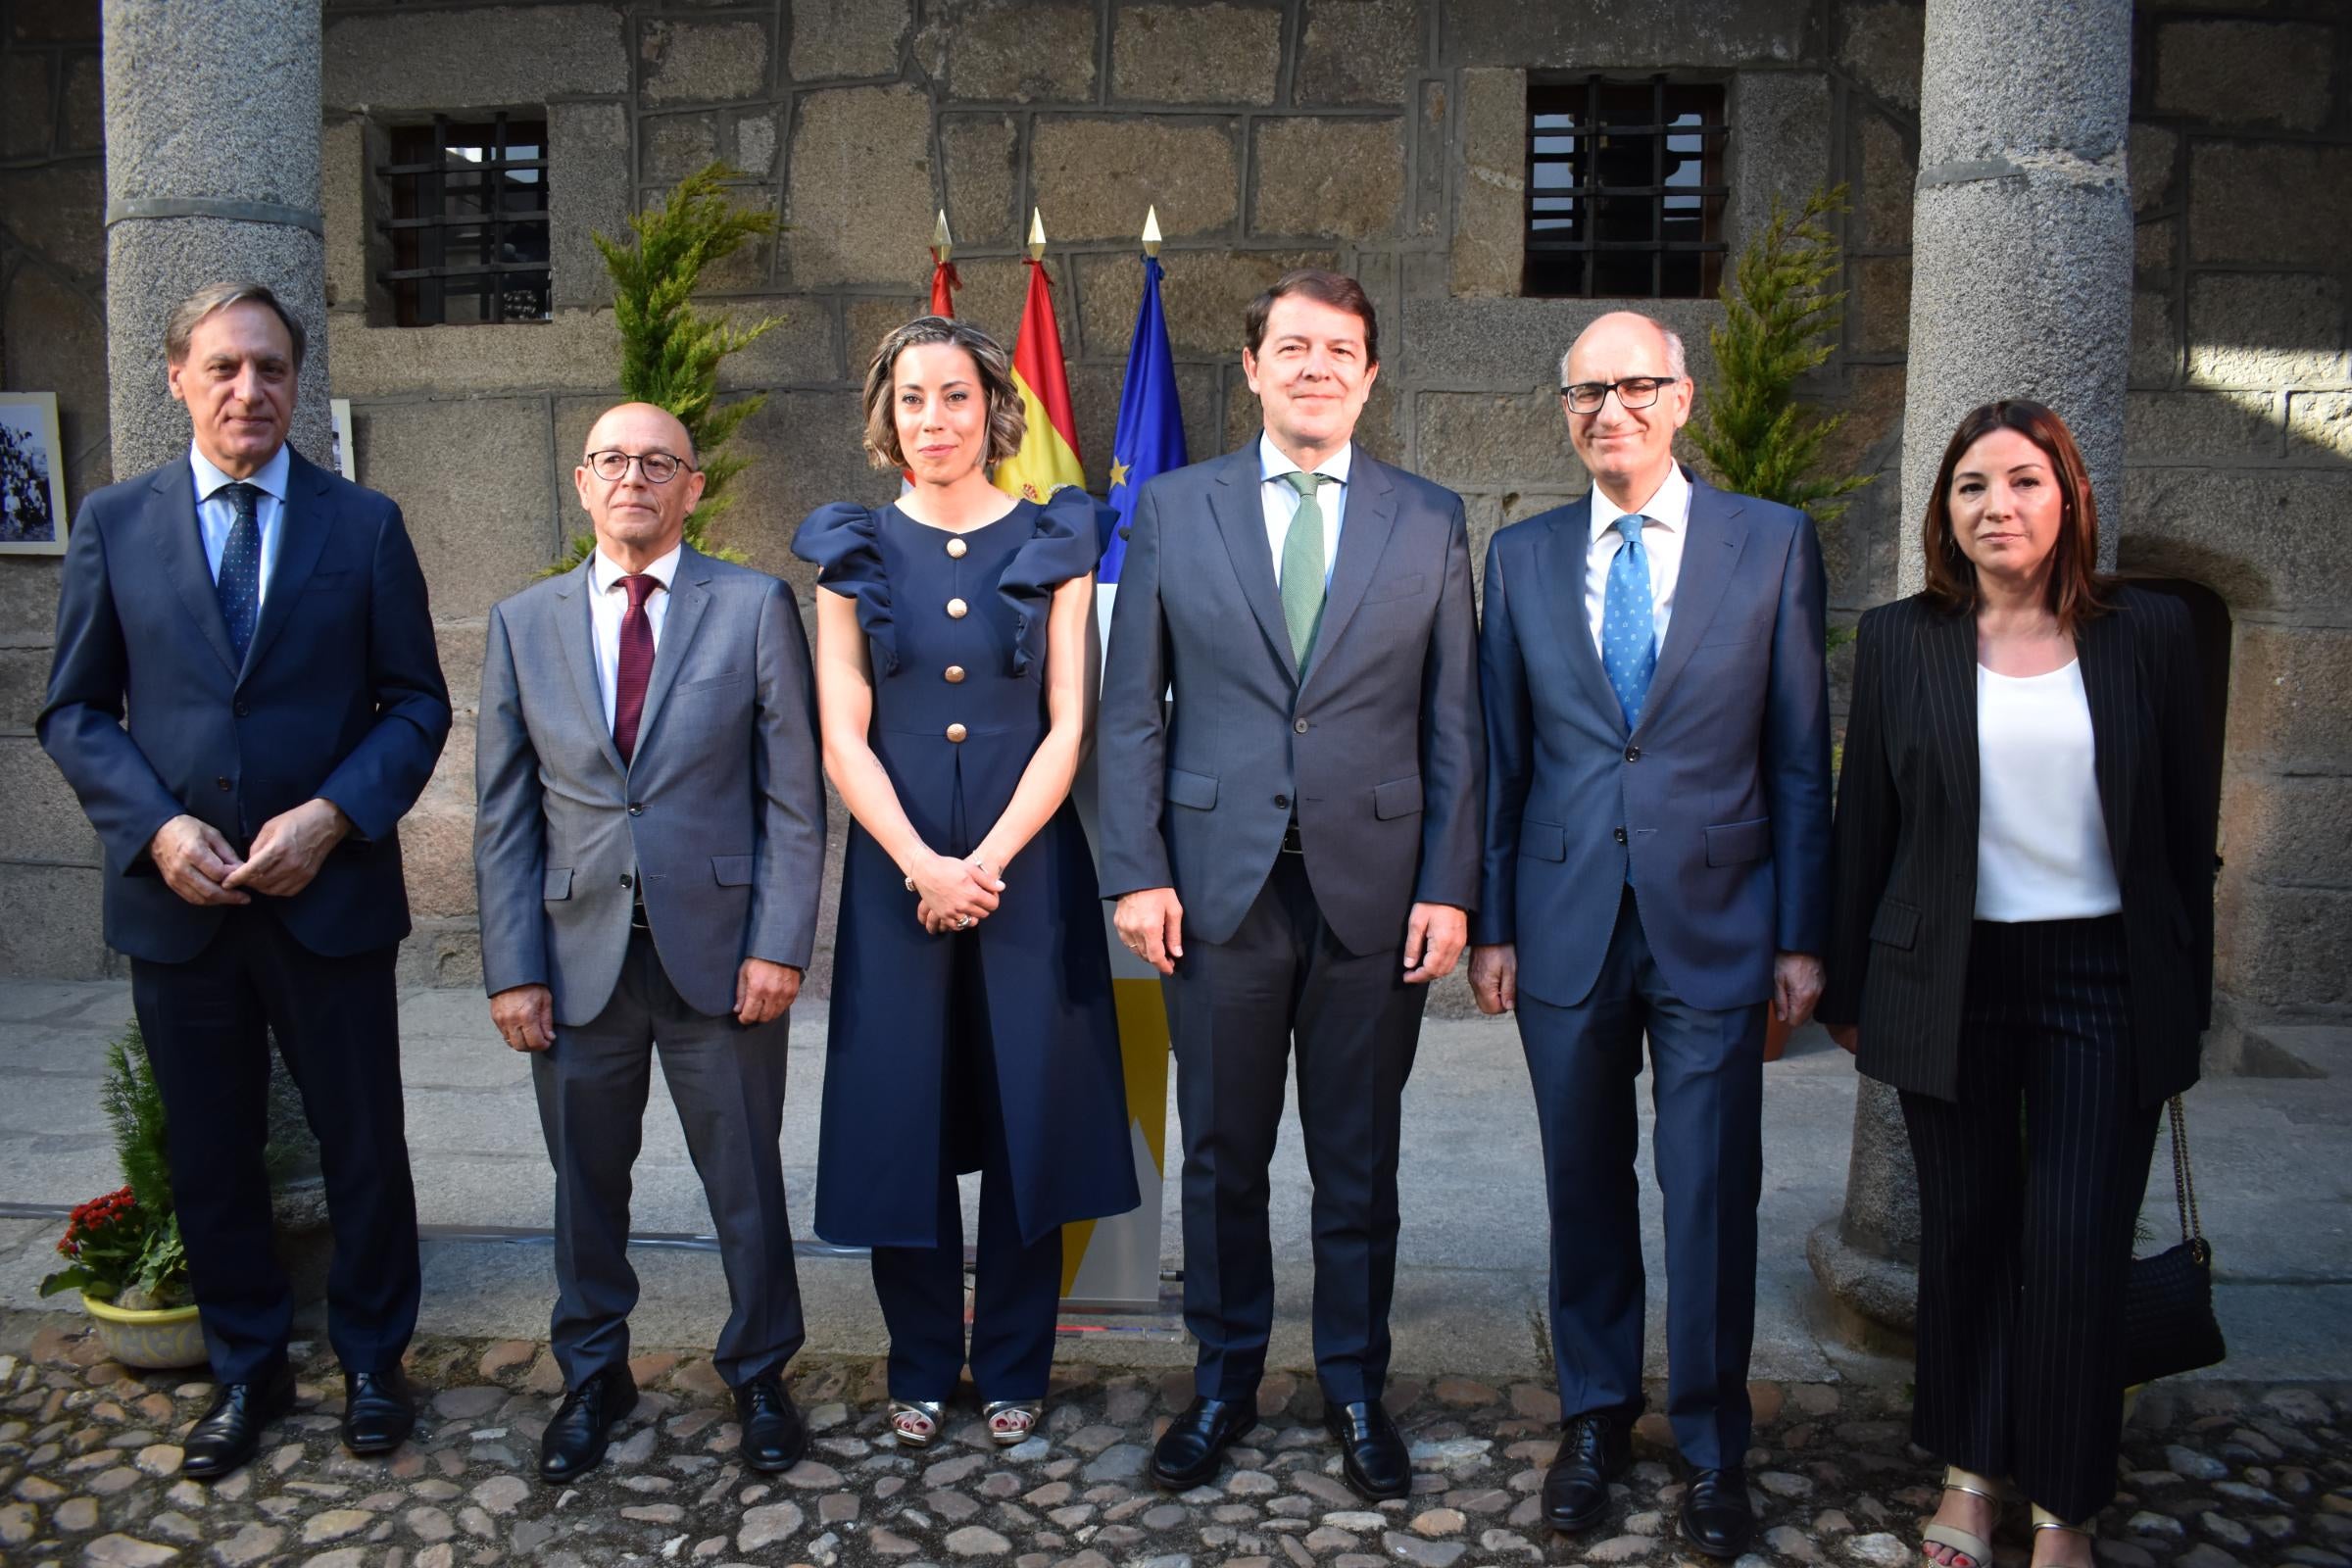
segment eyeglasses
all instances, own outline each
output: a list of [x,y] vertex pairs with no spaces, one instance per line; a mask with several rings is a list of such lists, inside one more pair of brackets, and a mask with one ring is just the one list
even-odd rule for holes
[[668,483],[683,468],[690,469],[693,466],[670,454],[659,451],[631,455],[614,448],[589,453],[585,461],[597,477],[608,482],[618,482],[625,477],[633,462],[648,484],[659,485]]
[[1559,390],[1571,412],[1582,415],[1597,414],[1611,390],[1616,391],[1622,409],[1637,410],[1654,405],[1664,388],[1682,379],[1678,377],[1643,377],[1627,378],[1612,382],[1588,382],[1563,385]]

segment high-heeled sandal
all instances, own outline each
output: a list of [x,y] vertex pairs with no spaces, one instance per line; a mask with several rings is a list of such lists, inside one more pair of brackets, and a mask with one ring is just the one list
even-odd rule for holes
[[1042,1414],[1042,1401],[1026,1400],[998,1400],[985,1403],[981,1412],[992,1443],[1001,1447],[1016,1446],[1031,1437]]
[[2071,1524],[2039,1504],[2033,1504],[2031,1511],[2033,1532],[2053,1531],[2082,1536],[2087,1544],[2094,1540],[2089,1524]]
[[928,1447],[938,1436],[942,1424],[943,1402],[938,1400],[906,1400],[894,1398],[891,1403],[889,1422],[894,1439],[900,1446],[918,1449]]
[[[1944,1568],[1925,1551],[1928,1545],[1941,1545],[1969,1559],[1966,1565],[1955,1563],[1950,1568],[1990,1568],[1993,1554],[1989,1541],[1956,1526],[1932,1523],[1923,1531],[1922,1555],[1935,1568]],[[2007,1500],[2004,1489],[1998,1481],[1947,1464],[1941,1485],[1944,1491],[1955,1491],[1982,1498],[1997,1506]]]

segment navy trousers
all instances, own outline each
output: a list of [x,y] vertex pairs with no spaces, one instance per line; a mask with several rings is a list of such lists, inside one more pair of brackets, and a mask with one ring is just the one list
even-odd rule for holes
[[291,1288],[275,1257],[271,1204],[264,1159],[271,1034],[298,1089],[318,1147],[334,1244],[327,1283],[330,1343],[346,1370],[377,1373],[397,1364],[415,1329],[420,1286],[416,1211],[405,1133],[392,947],[332,958],[306,950],[266,907],[230,908],[210,944],[184,963],[132,960],[132,1001],[166,1110],[172,1193],[215,1378],[221,1383],[258,1382],[284,1361],[292,1309]]
[[2070,1521],[2084,1520],[2114,1497],[2122,1419],[2121,1321],[2134,1229],[2148,1176],[2161,1108],[2139,1106],[2134,1094],[2121,917],[1973,925],[1964,1002],[1959,1102],[1907,1092],[1900,1097],[1919,1174],[1922,1219],[1914,1437],[1922,1447],[1976,1473],[2013,1479],[2031,1499]]
[[1542,1133],[1550,1222],[1549,1316],[1564,1419],[1604,1412],[1630,1419],[1642,1411],[1645,1293],[1636,1163],[1639,1132],[1634,1095],[1646,1036],[1653,1074],[1653,1162],[1664,1200],[1669,1369],[1667,1413],[1681,1452],[1696,1468],[1741,1465],[1752,1425],[1746,1379],[1753,1329],[1761,1164],[1762,1004],[1722,1010],[1694,1008],[1669,994],[1652,956],[1629,887],[1592,991],[1576,1006],[1556,1007],[1520,993],[1517,1013]]

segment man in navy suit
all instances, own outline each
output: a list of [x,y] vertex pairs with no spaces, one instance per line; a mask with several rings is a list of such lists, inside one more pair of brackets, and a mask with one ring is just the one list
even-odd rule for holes
[[1616,312],[1594,320],[1564,358],[1562,394],[1570,440],[1594,479],[1589,496],[1498,532],[1488,551],[1480,667],[1489,760],[1484,866],[1469,978],[1484,1011],[1516,1007],[1543,1133],[1551,1222],[1550,1320],[1566,1432],[1543,1488],[1546,1521],[1571,1533],[1600,1522],[1642,1406],[1644,1294],[1638,1202],[1635,1087],[1646,1034],[1653,1073],[1654,1157],[1667,1219],[1669,1420],[1692,1475],[1680,1513],[1684,1537],[1709,1555],[1738,1557],[1755,1529],[1741,1467],[1751,1426],[1745,1377],[1753,1327],[1764,1007],[1800,1022],[1821,991],[1830,807],[1822,559],[1810,521],[1793,509],[1716,490],[1675,464],[1671,445],[1693,401],[1680,339],[1645,316]]
[[303,327],[264,284],[228,281],[200,290],[173,313],[165,337],[169,386],[194,427],[190,455],[88,496],[71,531],[41,737],[103,842],[105,939],[131,959],[134,1005],[168,1115],[172,1188],[219,1393],[184,1444],[186,1475],[217,1479],[252,1457],[263,1426],[290,1408],[290,1288],[273,1255],[270,1200],[263,1153],[272,1033],[318,1136],[333,1234],[328,1335],[346,1374],[342,1441],[359,1454],[397,1448],[413,1425],[414,1403],[399,1367],[416,1318],[420,1270],[399,1078],[394,952],[410,928],[396,826],[429,779],[452,720],[420,571],[396,506],[313,465],[285,446],[306,341]]

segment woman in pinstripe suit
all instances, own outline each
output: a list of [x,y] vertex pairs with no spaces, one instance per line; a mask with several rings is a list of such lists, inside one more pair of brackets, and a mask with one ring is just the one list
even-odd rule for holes
[[2162,1102],[2194,1082],[2210,996],[2214,802],[2189,623],[2179,602],[2098,576],[2095,506],[2078,448],[2060,417],[2040,405],[2014,399],[1974,410],[1948,443],[1925,519],[1926,591],[1863,616],[1835,829],[1834,909],[1827,989],[1818,1010],[1868,1074],[1898,1089],[1919,1171],[1923,1222],[1914,1439],[1948,1461],[1943,1501],[1922,1550],[1936,1568],[1984,1568],[2003,1479],[2034,1504],[2035,1568],[2090,1563],[2089,1518],[2113,1497],[2121,1421],[2120,1324],[2131,1248]]

